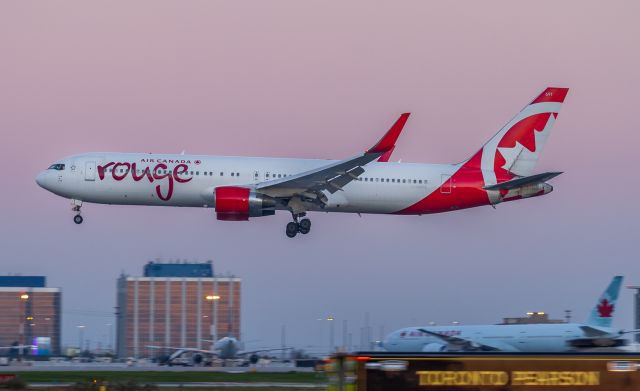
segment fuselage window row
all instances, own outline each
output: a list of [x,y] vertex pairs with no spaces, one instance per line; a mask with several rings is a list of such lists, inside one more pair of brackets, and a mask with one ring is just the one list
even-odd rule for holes
[[[397,179],[393,178],[392,180],[391,178],[391,183],[401,183],[412,184],[410,183],[417,184],[426,184],[428,180],[406,179]],[[371,182],[390,182],[390,178],[372,178],[366,177],[364,178],[358,178],[358,181]]]
[[[416,179],[380,178],[375,178],[365,177],[363,178],[358,178],[357,181],[372,182],[378,182],[412,184],[426,184],[428,180]],[[280,178],[287,177],[289,174],[275,174],[265,173],[265,179],[274,178]],[[179,175],[192,175],[199,176],[201,172],[197,171],[185,171],[178,174]],[[158,170],[157,172],[161,174],[172,174],[174,170]],[[121,174],[128,173],[130,169],[116,169],[116,172]],[[214,172],[210,171],[204,171],[202,175],[209,176],[214,176]],[[230,176],[236,177],[240,176],[240,172],[232,172]],[[145,170],[138,169],[134,171],[138,174],[144,174]],[[112,173],[114,170],[110,168],[106,172]],[[224,177],[224,172],[220,172],[220,176]]]
[[[182,171],[175,174],[180,175],[193,175],[200,176],[200,171]],[[129,169],[125,169],[119,168],[121,169],[115,169],[115,173],[124,174],[128,173],[133,170]],[[173,174],[173,170],[157,170],[156,172],[159,174]],[[214,172],[210,171],[203,171],[202,175],[209,176],[214,176]],[[135,169],[136,174],[143,174],[148,169]],[[231,173],[231,176],[240,177],[240,172]],[[108,173],[113,173],[114,169],[110,168],[104,171]],[[224,176],[224,172],[220,172],[220,176]]]

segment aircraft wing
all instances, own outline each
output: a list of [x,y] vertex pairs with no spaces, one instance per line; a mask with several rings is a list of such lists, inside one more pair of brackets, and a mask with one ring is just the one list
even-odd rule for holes
[[12,346],[0,346],[0,349],[16,349],[33,348],[37,348],[37,346],[35,345],[16,345]]
[[549,172],[523,177],[519,177],[515,179],[484,187],[485,190],[508,190],[521,187],[527,185],[535,184],[545,182],[563,173],[561,172]]
[[181,350],[187,352],[191,352],[210,353],[214,353],[213,351],[205,349],[201,349],[184,347],[161,346],[151,345],[146,345],[147,348],[154,349],[160,349],[177,350]]
[[417,329],[420,331],[427,334],[438,338],[457,349],[461,348],[471,350],[494,351],[499,351],[504,350],[497,347],[488,345],[488,344],[479,343],[476,341],[469,339],[446,335],[424,329]]
[[168,361],[174,360],[175,359],[186,353],[198,353],[209,354],[214,356],[218,356],[218,352],[210,350],[193,348],[177,347],[163,346],[147,345],[146,348],[157,349],[165,349],[174,350],[174,352],[169,356]]
[[363,166],[382,157],[388,158],[387,154],[393,151],[396,142],[410,114],[405,112],[400,117],[381,139],[376,144],[361,155],[340,161],[331,163],[325,166],[298,174],[279,179],[262,182],[256,185],[256,189],[262,193],[274,197],[289,197],[298,195],[311,199],[318,199],[325,203],[326,197],[321,192],[325,190],[332,194],[341,190],[346,185],[357,178],[365,171]]
[[271,348],[261,349],[249,351],[241,351],[237,353],[238,356],[249,355],[263,352],[276,351],[280,351],[291,350],[294,348],[290,347],[285,347],[287,348]]

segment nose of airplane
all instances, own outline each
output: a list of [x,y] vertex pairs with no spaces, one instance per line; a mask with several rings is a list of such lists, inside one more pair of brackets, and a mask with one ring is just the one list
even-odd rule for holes
[[47,179],[46,181],[47,173],[43,171],[44,172],[39,173],[36,178],[36,183],[41,187],[46,189],[47,183],[46,185]]

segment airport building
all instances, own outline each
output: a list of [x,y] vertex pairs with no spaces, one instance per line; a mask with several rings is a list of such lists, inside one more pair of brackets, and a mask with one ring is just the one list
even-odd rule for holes
[[121,276],[117,282],[117,340],[116,347],[118,357],[146,358],[168,353],[162,349],[149,347],[184,347],[205,349],[210,347],[211,343],[204,340],[215,340],[227,336],[240,338],[241,279],[231,276],[219,276],[214,274],[211,261],[204,263],[163,263],[151,262],[145,265],[143,277]]
[[61,288],[46,288],[46,278],[42,276],[0,276],[0,346],[25,345],[33,345],[25,352],[32,356],[47,356],[60,354],[61,316]]
[[547,313],[537,311],[539,312],[527,312],[526,317],[511,317],[503,318],[502,324],[553,324],[566,323],[565,320],[554,319],[550,319]]

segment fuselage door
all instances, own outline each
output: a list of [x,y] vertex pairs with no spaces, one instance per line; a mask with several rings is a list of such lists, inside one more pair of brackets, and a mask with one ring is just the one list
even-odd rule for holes
[[95,161],[89,161],[85,163],[85,180],[88,181],[94,181],[95,179],[96,164]]
[[441,187],[440,189],[441,193],[446,194],[450,194],[451,192],[452,187],[451,180],[451,175],[446,174],[442,174],[441,177]]
[[255,170],[257,171],[254,171],[254,182],[256,182],[256,183],[260,181],[260,175],[259,171]]

